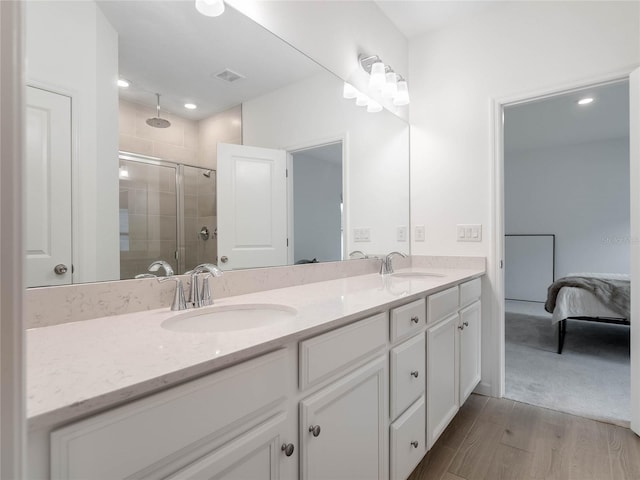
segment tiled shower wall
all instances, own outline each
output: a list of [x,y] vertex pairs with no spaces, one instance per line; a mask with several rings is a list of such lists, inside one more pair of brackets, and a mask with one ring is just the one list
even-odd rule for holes
[[146,119],[156,116],[156,109],[126,101],[120,100],[119,116],[120,150],[133,153],[157,157],[163,160],[211,169],[215,169],[217,165],[217,143],[242,144],[242,110],[240,105],[199,121],[189,120],[174,114],[164,112],[160,115],[171,122],[171,127],[164,129],[152,128],[146,124]]

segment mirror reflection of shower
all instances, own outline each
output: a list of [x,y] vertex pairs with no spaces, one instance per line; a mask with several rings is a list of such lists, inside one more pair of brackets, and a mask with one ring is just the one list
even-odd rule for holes
[[214,170],[165,161],[150,157],[128,154],[120,154],[120,261],[121,279],[133,278],[142,274],[162,275],[162,272],[149,272],[149,267],[154,261],[164,260],[178,273],[183,273],[201,263],[215,263],[217,254],[217,243],[214,233],[217,227],[216,204],[216,174]]

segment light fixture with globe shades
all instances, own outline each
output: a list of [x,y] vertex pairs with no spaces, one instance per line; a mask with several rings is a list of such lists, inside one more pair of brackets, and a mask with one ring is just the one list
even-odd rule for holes
[[384,98],[392,101],[393,105],[398,106],[408,105],[410,100],[409,97],[407,81],[399,74],[395,72],[390,66],[385,64],[378,55],[359,55],[359,62],[362,68],[370,75],[369,80],[369,85],[370,93],[378,93]]
[[199,13],[203,15],[211,17],[215,17],[220,16],[223,12],[224,14],[225,6],[224,0],[195,0],[195,6]]

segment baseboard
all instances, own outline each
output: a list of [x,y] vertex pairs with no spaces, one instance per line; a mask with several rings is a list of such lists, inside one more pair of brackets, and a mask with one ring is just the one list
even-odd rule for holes
[[480,382],[474,390],[473,393],[474,393],[486,396],[494,396],[493,389],[491,384],[486,382]]

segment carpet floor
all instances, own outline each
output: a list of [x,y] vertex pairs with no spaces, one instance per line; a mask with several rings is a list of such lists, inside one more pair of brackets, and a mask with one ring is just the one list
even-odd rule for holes
[[567,321],[567,333],[562,355],[557,354],[556,326],[551,327],[550,316],[542,311],[508,308],[506,315],[506,343],[505,347],[506,361],[506,385],[505,396],[510,399],[581,416],[627,426],[630,418],[630,346],[629,327],[624,326],[572,320]]

